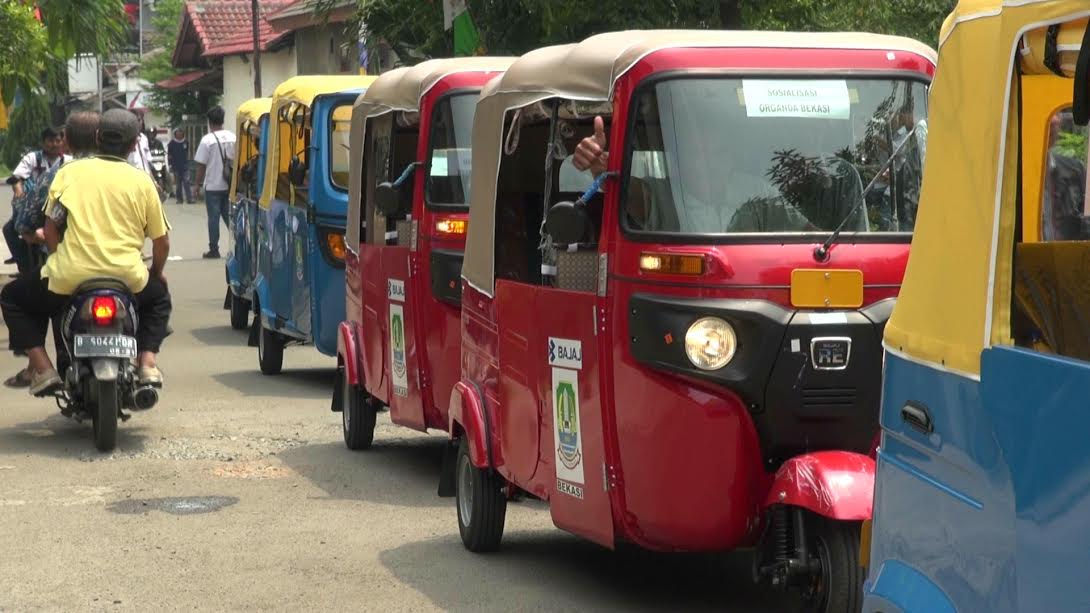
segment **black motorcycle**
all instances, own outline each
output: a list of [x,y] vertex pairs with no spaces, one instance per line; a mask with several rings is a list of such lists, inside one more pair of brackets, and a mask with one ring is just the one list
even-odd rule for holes
[[79,287],[62,315],[60,327],[68,355],[57,357],[63,376],[63,387],[53,393],[63,414],[79,421],[88,418],[92,419],[95,445],[100,451],[112,451],[116,445],[118,422],[128,420],[130,415],[126,410],[142,411],[154,407],[158,400],[158,385],[139,385],[135,363],[138,353],[135,335],[138,321],[132,294],[121,280],[109,278],[87,281]]

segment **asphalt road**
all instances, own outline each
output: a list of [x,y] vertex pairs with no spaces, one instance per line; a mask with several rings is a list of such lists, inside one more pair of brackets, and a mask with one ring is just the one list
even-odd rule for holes
[[[468,611],[641,610],[791,611],[793,607],[781,596],[751,586],[748,556],[666,555],[630,550],[611,552],[554,528],[544,505],[520,502],[509,506],[503,549],[492,555],[466,553],[459,540],[453,500],[435,496],[443,439],[394,427],[381,415],[372,451],[351,453],[342,445],[339,415],[329,411],[334,362],[309,347],[288,349],[282,376],[265,378],[257,370],[256,349],[245,346],[245,334],[231,330],[223,307],[223,261],[202,261],[199,254],[206,249],[203,206],[170,207],[174,253],[183,257],[167,267],[174,300],[173,334],[160,357],[167,385],[160,406],[121,425],[118,450],[105,456],[92,448],[90,426],[63,418],[51,402],[31,398],[25,391],[0,388],[0,611],[61,610],[115,611],[180,610],[463,610]],[[8,353],[0,355],[0,375],[13,374],[23,363]],[[7,344],[7,329],[0,326],[0,343]]]

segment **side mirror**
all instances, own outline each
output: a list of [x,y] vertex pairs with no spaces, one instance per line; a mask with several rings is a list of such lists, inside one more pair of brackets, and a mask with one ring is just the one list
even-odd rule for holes
[[406,211],[403,205],[403,197],[400,189],[391,182],[382,182],[376,186],[374,194],[376,208],[382,215],[388,218],[398,218],[404,215]]
[[296,157],[293,157],[289,163],[288,174],[290,182],[296,186],[303,186],[305,183],[307,170],[306,165],[303,161]]
[[546,217],[545,229],[554,242],[561,245],[570,245],[585,242],[590,232],[592,225],[584,205],[574,202],[565,201],[557,203],[550,208]]
[[1090,24],[1088,24],[1083,39],[1079,56],[1077,61],[1074,79],[1073,105],[1072,110],[1075,124],[1081,126],[1086,126],[1090,121]]

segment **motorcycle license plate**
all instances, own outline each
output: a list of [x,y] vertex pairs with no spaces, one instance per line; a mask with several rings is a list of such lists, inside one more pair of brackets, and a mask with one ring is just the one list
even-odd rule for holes
[[119,335],[78,334],[74,336],[73,356],[77,358],[86,358],[101,357],[133,359],[137,357],[137,343],[134,337]]

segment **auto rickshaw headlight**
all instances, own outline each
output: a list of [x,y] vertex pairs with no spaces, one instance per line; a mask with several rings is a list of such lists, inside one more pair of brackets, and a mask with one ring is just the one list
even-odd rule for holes
[[694,366],[703,370],[717,370],[727,365],[734,356],[737,346],[735,331],[729,323],[717,317],[704,317],[691,324],[685,336],[685,348],[687,356]]

